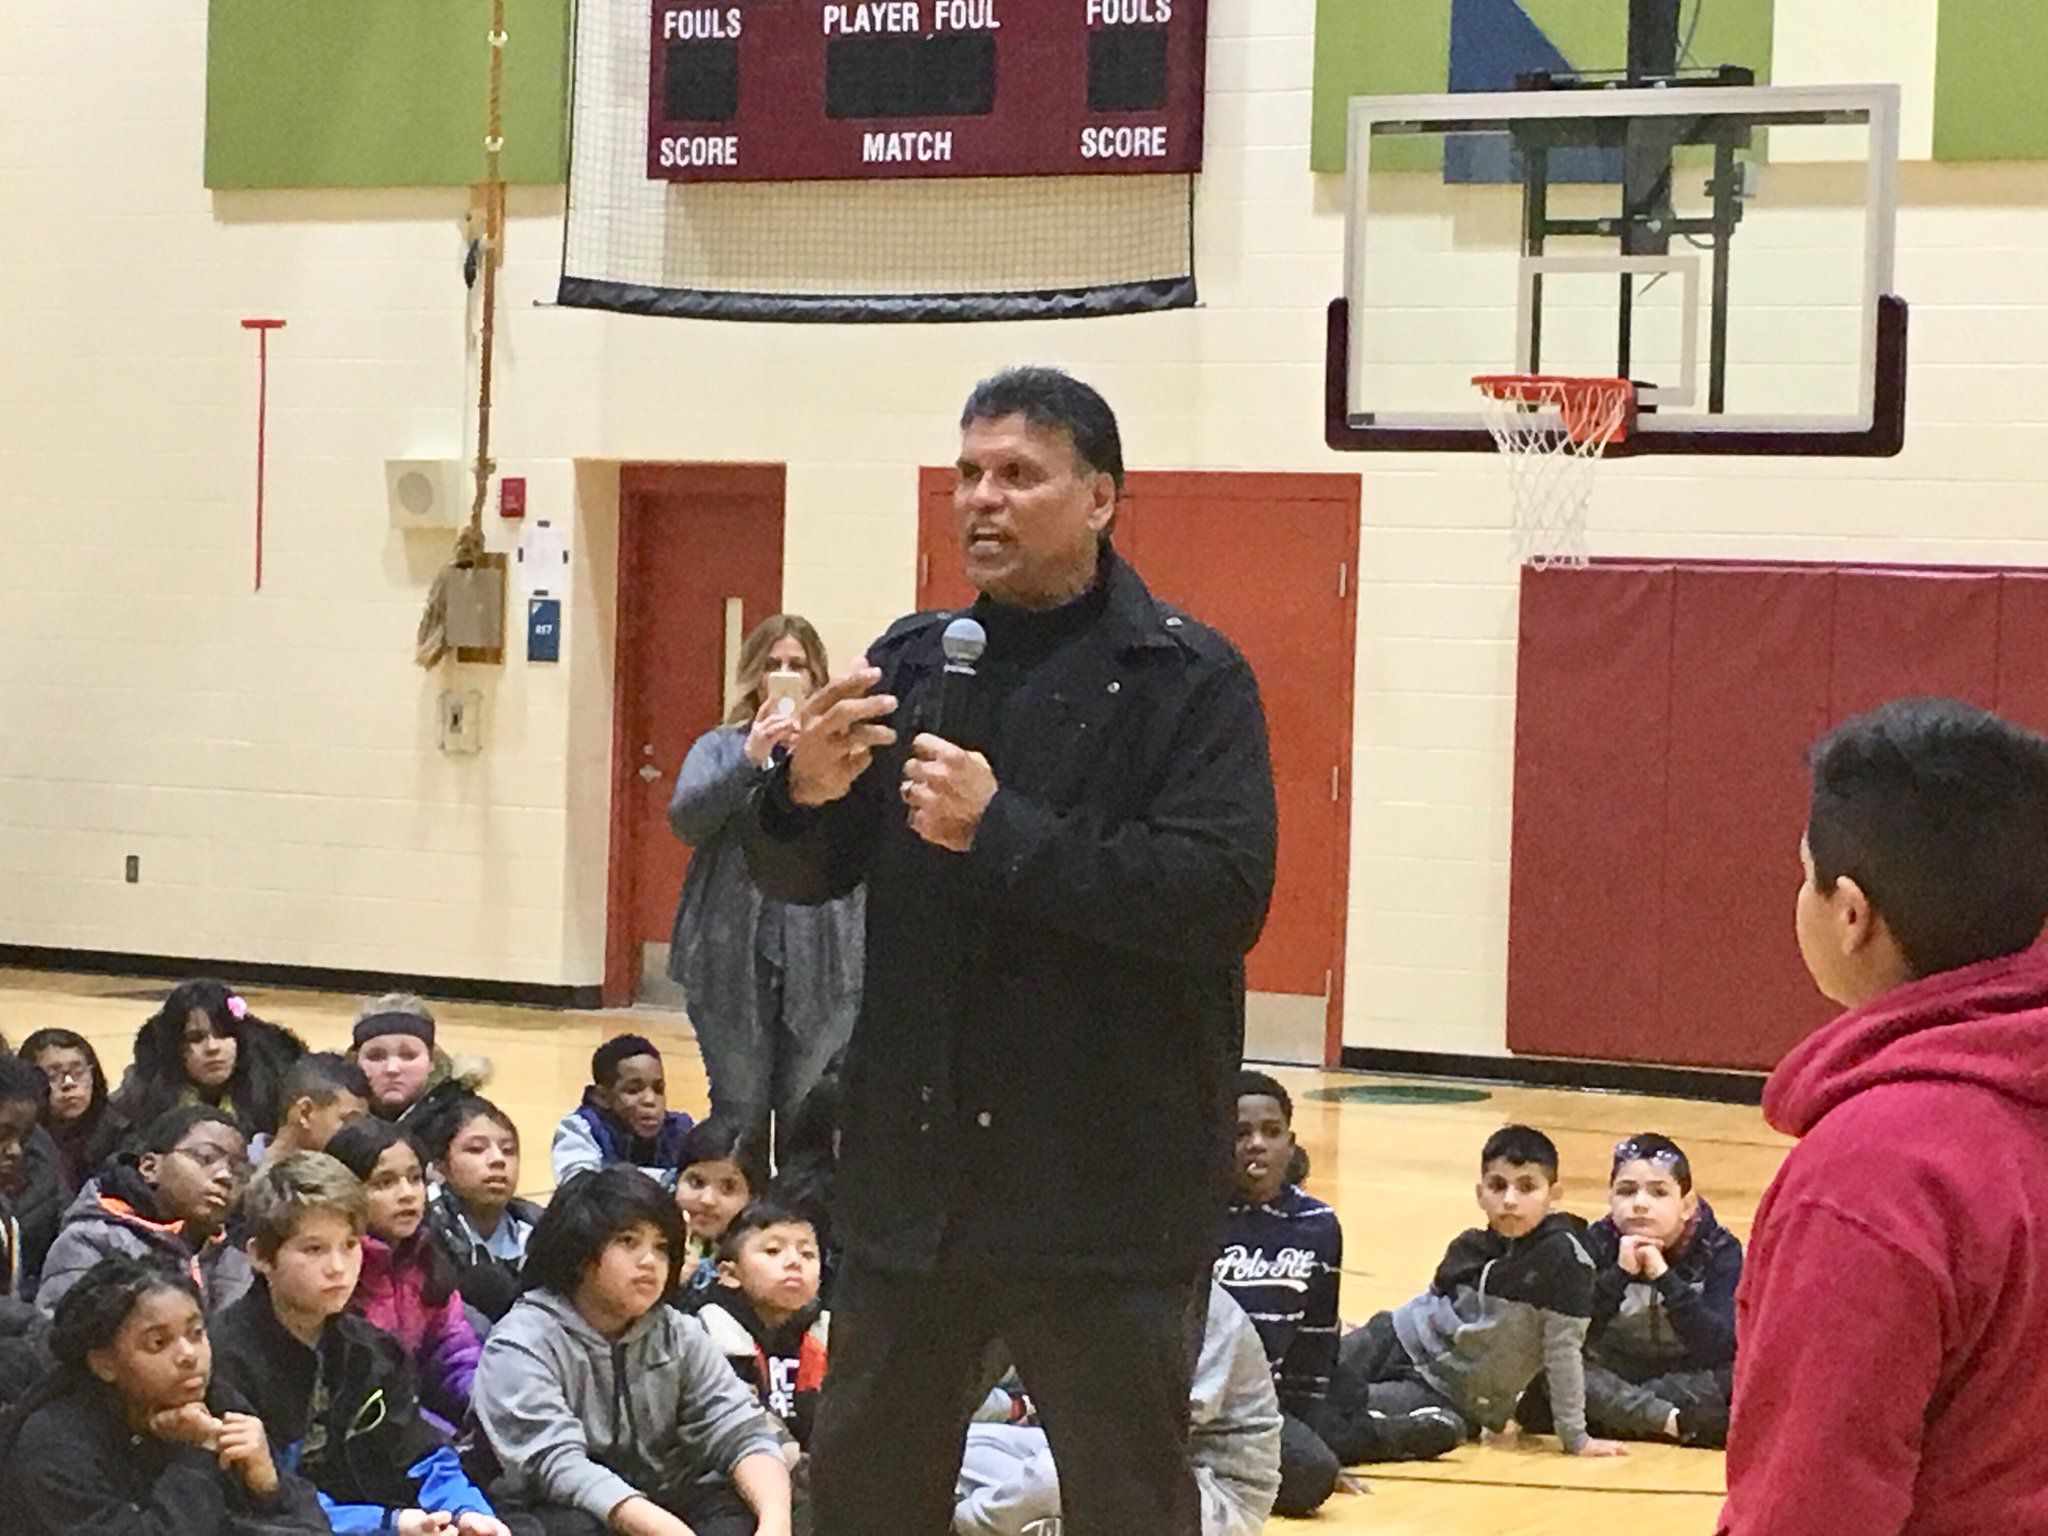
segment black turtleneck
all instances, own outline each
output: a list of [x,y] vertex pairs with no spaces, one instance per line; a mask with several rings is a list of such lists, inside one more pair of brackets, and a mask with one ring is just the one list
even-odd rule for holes
[[984,594],[977,599],[969,611],[985,628],[989,639],[983,670],[1026,671],[1052,654],[1098,619],[1107,606],[1106,562],[1102,562],[1086,591],[1051,609],[1026,609],[1001,603]]
[[1086,591],[1055,608],[1039,610],[1005,605],[983,594],[967,612],[985,628],[988,646],[977,667],[977,680],[972,692],[970,739],[959,744],[976,747],[995,758],[991,745],[1004,739],[1001,723],[1003,706],[1039,666],[1085,632],[1101,618],[1108,604],[1107,559]]

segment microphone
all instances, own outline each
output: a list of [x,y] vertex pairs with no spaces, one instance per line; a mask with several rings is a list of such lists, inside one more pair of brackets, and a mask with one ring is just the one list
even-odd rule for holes
[[941,641],[946,663],[939,682],[937,715],[934,734],[961,747],[973,747],[973,704],[978,678],[977,666],[987,647],[987,635],[981,622],[964,615],[954,618],[946,627]]

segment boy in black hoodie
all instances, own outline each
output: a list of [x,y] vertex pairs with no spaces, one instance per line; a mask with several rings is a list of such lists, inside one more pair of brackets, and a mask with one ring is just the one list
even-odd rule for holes
[[1742,1271],[1742,1247],[1695,1191],[1689,1159],[1676,1142],[1656,1133],[1630,1136],[1616,1147],[1610,1184],[1610,1215],[1589,1228],[1584,1243],[1596,1265],[1586,1371],[1587,1419],[1594,1432],[1624,1439],[1668,1439],[1716,1449],[1726,1444],[1736,1350],[1735,1298]]
[[322,1511],[338,1534],[440,1529],[462,1536],[508,1536],[508,1528],[463,1470],[451,1446],[421,1417],[411,1366],[401,1344],[345,1309],[360,1270],[367,1205],[362,1184],[341,1164],[324,1153],[298,1153],[270,1162],[254,1176],[243,1201],[249,1254],[260,1275],[246,1295],[217,1316],[212,1327],[216,1376],[251,1403],[281,1461],[315,1486]]
[[1592,1307],[1593,1264],[1578,1238],[1584,1223],[1553,1207],[1558,1198],[1558,1153],[1547,1135],[1513,1124],[1495,1133],[1483,1148],[1477,1198],[1489,1224],[1454,1239],[1428,1291],[1345,1338],[1320,1430],[1343,1463],[1437,1457],[1480,1432],[1511,1433],[1522,1396],[1539,1375],[1547,1380],[1558,1434],[1567,1455],[1624,1455],[1620,1444],[1589,1436],[1586,1419],[1584,1346]]
[[818,1303],[821,1269],[820,1247],[812,1222],[792,1209],[765,1198],[748,1206],[727,1228],[719,1243],[719,1283],[697,1317],[785,1436],[784,1455],[793,1465],[809,1441],[816,1403],[827,1369],[829,1316]]

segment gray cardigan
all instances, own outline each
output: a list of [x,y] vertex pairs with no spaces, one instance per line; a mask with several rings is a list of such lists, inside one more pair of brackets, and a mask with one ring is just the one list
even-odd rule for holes
[[[668,811],[675,834],[693,849],[673,931],[669,975],[683,987],[692,1016],[753,1025],[757,1003],[755,950],[764,900],[749,875],[743,841],[744,810],[764,773],[745,758],[746,726],[724,726],[707,733],[693,745],[680,772]],[[864,892],[858,891],[818,906],[778,906],[782,924],[785,1023],[796,1039],[847,1038],[860,1007],[864,945]]]

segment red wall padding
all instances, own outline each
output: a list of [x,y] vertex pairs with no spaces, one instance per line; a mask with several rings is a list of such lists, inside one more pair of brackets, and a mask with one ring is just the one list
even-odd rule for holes
[[2001,638],[1994,706],[2007,717],[2048,731],[2048,649],[2043,643],[2048,637],[2048,571],[2006,574],[2001,587]]
[[2038,729],[2048,729],[2048,573],[1621,562],[1522,575],[1508,990],[1508,1040],[1513,1051],[1592,1059],[1766,1069],[1831,1010],[1808,982],[1791,932],[1807,796],[1806,749],[1832,723],[1892,698],[1937,692],[1981,702]]
[[[1988,708],[1996,697],[2001,575],[1990,572],[1929,572],[1849,569],[1834,573],[1830,582],[1834,620],[1830,717],[1835,722],[1902,696],[1938,695],[1962,698]],[[1818,609],[1827,601],[1818,588],[1812,600]]]
[[1830,640],[1826,605],[1805,600],[1807,577],[1782,570],[1705,571],[1678,569],[1670,671],[1671,751],[1660,792],[1667,875],[1651,947],[1659,954],[1661,1020],[1692,1020],[1676,1036],[1636,1029],[1633,1049],[1674,1061],[1749,1063],[1775,1059],[1781,1045],[1821,1017],[1792,936],[1793,899],[1801,879],[1797,848],[1806,817],[1801,769],[1808,746],[1829,724]]
[[[1663,809],[1657,794],[1667,756],[1667,686],[1673,579],[1671,570],[1603,569],[1598,603],[1524,598],[1516,726],[1516,789],[1510,905],[1510,955],[1542,954],[1543,965],[1510,965],[1507,989],[1511,1049],[1548,1051],[1550,1044],[1518,1041],[1513,1032],[1516,1019],[1547,1021],[1535,1040],[1571,1039],[1574,1054],[1625,1058],[1641,1021],[1659,1007],[1656,946],[1611,941],[1653,921],[1663,876]],[[1563,572],[1530,572],[1524,583],[1561,592]],[[1575,809],[1600,806],[1597,816]]]

